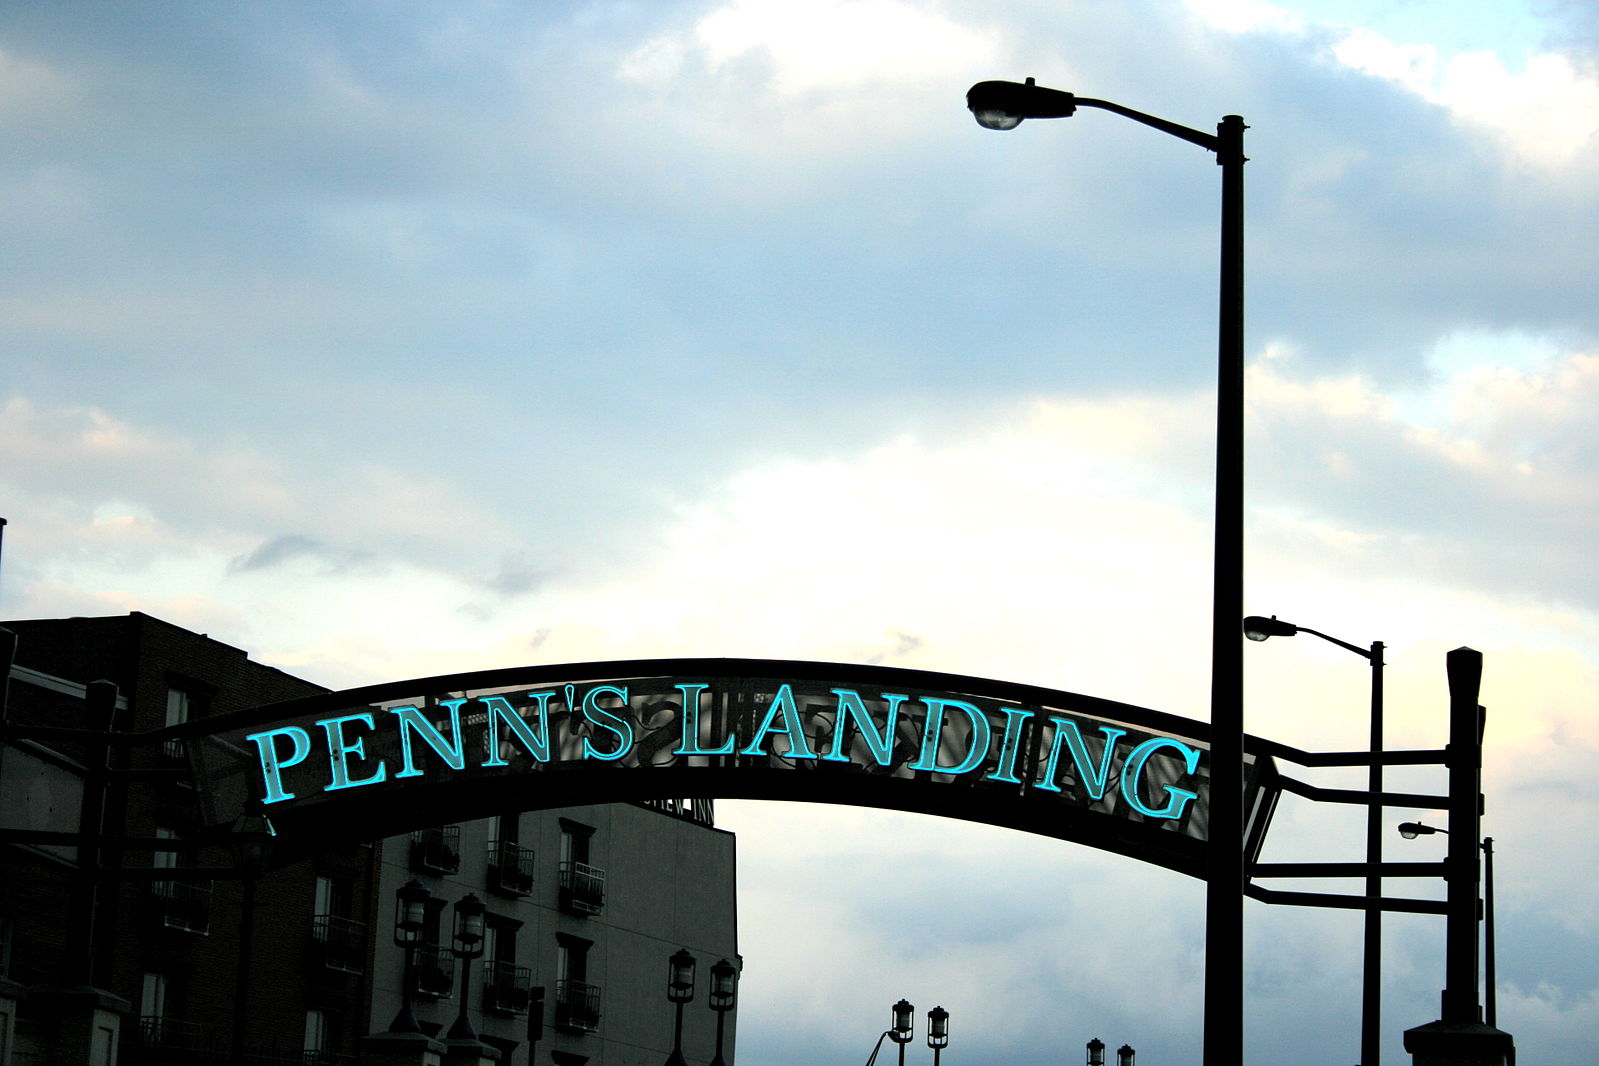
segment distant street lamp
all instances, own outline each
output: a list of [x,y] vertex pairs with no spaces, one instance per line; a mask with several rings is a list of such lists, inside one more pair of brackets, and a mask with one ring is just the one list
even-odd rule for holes
[[988,129],[1011,130],[1026,119],[1071,117],[1079,106],[1109,111],[1212,151],[1222,171],[1217,396],[1210,717],[1210,812],[1206,883],[1205,1020],[1203,1063],[1207,1066],[1236,1066],[1243,1053],[1243,1009],[1244,765],[1243,658],[1235,627],[1243,612],[1244,520],[1244,131],[1247,127],[1240,115],[1225,115],[1213,133],[1194,129],[1111,102],[1038,86],[1031,77],[1024,83],[985,80],[970,87],[966,103],[978,123]]
[[[1368,659],[1371,671],[1369,731],[1369,750],[1373,757],[1368,770],[1368,791],[1373,800],[1367,804],[1365,894],[1369,900],[1380,899],[1383,891],[1383,881],[1380,871],[1383,850],[1382,805],[1374,800],[1383,790],[1383,766],[1377,757],[1384,745],[1383,642],[1373,642],[1369,648],[1363,648],[1307,627],[1298,626],[1272,617],[1252,616],[1243,619],[1244,635],[1252,641],[1264,641],[1273,636],[1293,636],[1303,631]],[[1361,1066],[1379,1066],[1381,1050],[1381,969],[1382,912],[1377,906],[1368,906],[1364,913],[1362,987]]]
[[675,1017],[673,1050],[666,1060],[666,1066],[687,1066],[682,1051],[682,1034],[683,1006],[693,998],[697,960],[686,948],[678,951],[669,958],[669,971],[667,989],[667,999],[675,1005]]
[[939,1066],[941,1050],[948,1045],[949,1040],[948,1029],[949,1012],[940,1006],[935,1006],[928,1014],[928,1022],[927,1039],[928,1045],[934,1052],[934,1066]]
[[898,1056],[899,1066],[904,1066],[905,1058],[905,1046],[914,1037],[913,1020],[914,1007],[907,1000],[903,998],[892,1007],[893,1023],[888,1035],[898,1046]]
[[1096,1036],[1090,1040],[1086,1046],[1087,1055],[1086,1062],[1087,1066],[1105,1066],[1105,1043]]
[[[1483,873],[1484,898],[1483,903],[1484,978],[1484,1010],[1486,1025],[1496,1027],[1496,956],[1494,908],[1493,837],[1486,837],[1478,844],[1484,858]],[[1448,830],[1416,822],[1405,822],[1398,826],[1399,834],[1406,839],[1414,839],[1423,835],[1448,834]]]
[[1135,1066],[1135,1060],[1136,1052],[1130,1045],[1124,1044],[1117,1051],[1117,1066]]
[[711,969],[711,988],[709,996],[709,1006],[716,1014],[717,1021],[715,1053],[711,1066],[726,1066],[723,1056],[724,1024],[726,1015],[735,1005],[738,972],[736,967],[725,958],[718,961]]
[[486,904],[474,894],[470,893],[455,903],[451,952],[461,961],[461,993],[459,1013],[447,1036],[453,1040],[477,1040],[478,1036],[468,1017],[470,990],[471,962],[483,955]]
[[422,941],[426,924],[427,904],[431,897],[429,890],[417,880],[413,879],[396,891],[396,900],[393,942],[404,951],[401,1007],[389,1027],[390,1032],[418,1033],[422,1031],[413,1011],[414,962],[415,950]]

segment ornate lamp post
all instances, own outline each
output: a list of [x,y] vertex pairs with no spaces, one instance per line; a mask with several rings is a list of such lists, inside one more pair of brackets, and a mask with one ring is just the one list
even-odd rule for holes
[[948,1029],[949,1012],[939,1005],[928,1012],[928,1022],[927,1039],[928,1045],[934,1052],[934,1066],[939,1066],[941,1050],[948,1045],[949,1040]]
[[471,963],[483,954],[486,904],[474,894],[469,894],[454,904],[454,922],[451,951],[461,962],[461,995],[459,1012],[447,1036],[452,1040],[477,1040],[478,1036],[468,1017]]
[[723,1054],[725,1016],[735,1006],[738,970],[724,957],[711,967],[712,983],[708,999],[710,1007],[716,1014],[717,1021],[715,1053],[711,1066],[726,1066]]
[[1129,1045],[1124,1043],[1117,1051],[1117,1066],[1134,1066],[1136,1051]]
[[903,998],[892,1007],[893,1024],[887,1035],[898,1045],[898,1058],[899,1066],[904,1066],[906,1044],[912,1040],[914,1035],[913,1022],[914,1007]]
[[1105,1066],[1105,1043],[1096,1037],[1087,1042],[1086,1049],[1087,1053],[1086,1066]]
[[666,1061],[666,1066],[687,1066],[682,1051],[682,1035],[683,1005],[692,1000],[694,993],[696,958],[685,948],[674,953],[669,960],[669,975],[667,987],[667,999],[675,1005],[675,1016],[673,1049]]
[[432,898],[429,890],[417,880],[413,879],[396,891],[396,900],[393,936],[394,944],[404,950],[401,1007],[387,1031],[413,1033],[421,1031],[413,1010],[414,954],[424,935],[428,901]]
[[1242,648],[1234,628],[1243,614],[1243,499],[1244,437],[1243,414],[1244,270],[1243,119],[1236,115],[1224,116],[1213,135],[1116,104],[1039,86],[1029,77],[1025,83],[986,81],[974,85],[967,93],[967,106],[985,129],[1009,130],[1029,118],[1064,118],[1081,106],[1110,111],[1209,150],[1222,168],[1218,348],[1218,386],[1213,585],[1210,778],[1205,963],[1204,1066],[1236,1064],[1242,1056],[1243,1030],[1244,749]]
[[[1271,617],[1251,616],[1244,619],[1244,635],[1252,641],[1264,641],[1273,636],[1293,636],[1299,633],[1307,633],[1368,659],[1371,671],[1370,700],[1369,751],[1375,756],[1384,749],[1383,643],[1379,641],[1363,648],[1307,627],[1299,626]],[[1381,1045],[1381,965],[1382,911],[1373,905],[1364,911],[1362,994],[1361,1066],[1379,1066]],[[1374,801],[1383,788],[1383,765],[1375,757],[1368,768],[1368,791],[1374,799],[1367,804],[1365,893],[1369,900],[1382,897],[1383,881],[1380,872],[1382,857],[1382,805]]]

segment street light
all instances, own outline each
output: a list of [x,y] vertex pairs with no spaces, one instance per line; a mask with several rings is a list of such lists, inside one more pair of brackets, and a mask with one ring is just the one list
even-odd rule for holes
[[666,1066],[687,1066],[682,1051],[682,1025],[684,1004],[692,1000],[694,993],[696,958],[685,948],[678,951],[669,958],[669,971],[667,989],[667,999],[675,1005],[674,1047],[666,1062]]
[[1123,1044],[1117,1051],[1117,1066],[1134,1066],[1136,1053],[1134,1048],[1127,1044]]
[[459,1013],[447,1036],[453,1040],[477,1040],[478,1036],[468,1017],[471,963],[483,954],[486,904],[474,894],[470,893],[455,903],[451,952],[461,961],[461,993]]
[[1096,1037],[1090,1040],[1086,1046],[1087,1055],[1086,1062],[1087,1066],[1105,1066],[1105,1043],[1100,1039]]
[[[1484,1002],[1485,1021],[1487,1025],[1496,1027],[1496,957],[1494,908],[1493,837],[1484,837],[1478,846],[1484,855],[1483,878]],[[1438,834],[1448,835],[1448,830],[1416,822],[1405,822],[1398,825],[1398,831],[1404,839],[1415,839],[1420,836]]]
[[417,880],[413,879],[396,891],[396,902],[393,935],[394,944],[404,950],[401,1008],[388,1028],[390,1032],[416,1033],[422,1032],[413,1011],[414,959],[415,948],[422,942],[426,925],[427,905],[431,897],[429,890]]
[[914,1036],[913,1018],[914,1008],[910,1002],[903,998],[892,1007],[892,1026],[887,1035],[898,1045],[898,1058],[899,1066],[904,1066],[905,1058],[905,1046]]
[[928,1045],[934,1052],[934,1066],[939,1066],[941,1050],[949,1043],[948,1026],[949,1012],[939,1005],[928,1012],[928,1022],[927,1039]]
[[711,969],[712,986],[709,995],[709,1006],[716,1013],[717,1021],[715,1053],[711,1066],[725,1066],[723,1055],[724,1023],[726,1014],[735,1006],[738,971],[736,967],[725,958],[718,961]]
[[[1377,641],[1363,648],[1316,630],[1283,621],[1274,616],[1248,616],[1243,621],[1244,635],[1251,641],[1262,642],[1273,636],[1291,637],[1299,633],[1308,633],[1367,659],[1371,669],[1369,729],[1369,750],[1373,757],[1368,769],[1368,794],[1366,829],[1366,865],[1365,892],[1369,901],[1382,897],[1383,881],[1380,871],[1383,851],[1382,806],[1376,799],[1383,789],[1383,767],[1377,756],[1384,748],[1383,642]],[[1381,967],[1382,911],[1378,906],[1368,906],[1364,911],[1362,986],[1361,1066],[1379,1066],[1381,1051]]]
[[1010,130],[1026,119],[1070,117],[1079,106],[1110,111],[1212,151],[1222,169],[1218,341],[1217,429],[1213,585],[1209,826],[1206,913],[1204,1065],[1237,1064],[1243,1047],[1243,950],[1244,826],[1243,659],[1235,628],[1243,612],[1243,479],[1244,457],[1243,400],[1244,335],[1243,182],[1243,118],[1225,115],[1213,135],[1112,103],[1042,87],[1029,78],[1023,83],[980,81],[967,92],[967,106],[985,129]]

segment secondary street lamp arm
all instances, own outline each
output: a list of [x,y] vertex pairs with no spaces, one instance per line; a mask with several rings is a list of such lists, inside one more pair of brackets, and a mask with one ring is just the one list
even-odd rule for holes
[[983,127],[1007,131],[1028,118],[1069,118],[1080,105],[1110,111],[1211,151],[1222,168],[1218,335],[1217,428],[1214,536],[1209,817],[1206,912],[1204,1065],[1236,1066],[1243,1054],[1243,1001],[1244,784],[1243,655],[1236,627],[1243,614],[1244,336],[1243,119],[1236,115],[1224,116],[1213,135],[1112,103],[1039,86],[1029,77],[1025,82],[987,81],[975,84],[967,93],[967,106]]

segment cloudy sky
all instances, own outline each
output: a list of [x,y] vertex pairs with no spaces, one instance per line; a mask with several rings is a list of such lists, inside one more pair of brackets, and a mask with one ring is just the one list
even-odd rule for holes
[[[6,259],[0,294],[0,512],[6,519],[0,617],[152,613],[332,687],[491,666],[669,655],[742,655],[889,663],[1035,683],[1206,718],[1218,169],[1207,152],[1102,111],[993,134],[972,123],[962,97],[974,80],[1026,77],[1207,129],[1229,112],[1248,121],[1248,608],[1388,650],[1392,745],[1444,743],[1446,650],[1466,644],[1485,653],[1487,831],[1498,841],[1499,1018],[1529,1062],[1578,1066],[1599,1046],[1599,510],[1599,18],[1585,0],[724,0],[159,4],[38,1],[0,6],[0,212]],[[1164,1066],[1198,1063],[1203,885],[1073,844],[923,817],[806,805],[725,804],[719,814],[741,836],[742,1066],[861,1063],[899,997],[952,1011],[949,1062],[1075,1063],[1092,1035]],[[1359,917],[1248,903],[1248,1060],[1338,1066],[1358,1057]],[[1302,748],[1351,749],[1364,743],[1367,675],[1362,660],[1305,635],[1246,648],[1249,730]],[[1437,1017],[1442,919],[1403,915],[1387,922],[1385,1057],[1401,1062],[1400,1031]],[[1266,857],[1359,859],[1359,823],[1284,803]],[[1442,840],[1391,837],[1389,858],[1439,858]],[[1395,782],[1441,792],[1441,777]]]

